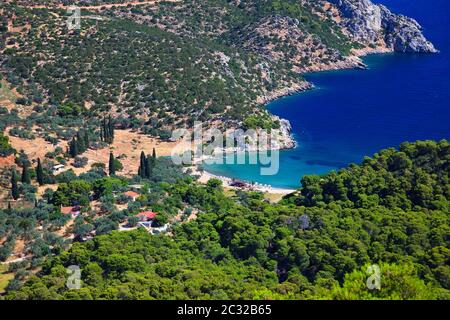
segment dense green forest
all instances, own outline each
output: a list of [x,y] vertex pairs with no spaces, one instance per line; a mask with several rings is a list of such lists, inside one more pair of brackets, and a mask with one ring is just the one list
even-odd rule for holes
[[[5,299],[305,299],[450,299],[450,239],[449,210],[450,188],[449,179],[450,143],[444,140],[439,142],[423,141],[402,144],[398,150],[390,149],[384,150],[356,165],[322,176],[305,176],[298,193],[287,196],[277,204],[267,203],[261,193],[238,192],[232,198],[225,196],[220,181],[212,180],[204,187],[189,179],[174,178],[170,184],[162,182],[174,202],[199,208],[200,212],[195,220],[173,226],[172,235],[150,235],[142,229],[129,232],[114,231],[83,243],[76,243],[68,250],[47,260],[37,274],[13,280]],[[66,286],[66,267],[77,264],[82,270],[82,289],[69,291]],[[369,290],[366,286],[367,266],[377,264],[381,270],[381,290]]]

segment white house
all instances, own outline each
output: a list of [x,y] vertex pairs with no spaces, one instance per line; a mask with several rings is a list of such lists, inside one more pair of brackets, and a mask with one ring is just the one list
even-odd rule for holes
[[60,165],[56,165],[52,167],[52,173],[55,175],[62,172],[65,168],[65,165],[59,164]]

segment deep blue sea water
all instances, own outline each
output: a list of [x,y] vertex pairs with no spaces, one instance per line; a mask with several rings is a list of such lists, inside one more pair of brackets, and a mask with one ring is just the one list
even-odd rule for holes
[[370,156],[382,148],[397,147],[401,142],[429,139],[450,139],[450,0],[380,0],[374,2],[383,3],[393,11],[413,17],[423,25],[425,34],[441,52],[435,55],[411,54],[413,55],[395,54],[370,56],[364,59],[370,70],[356,70],[324,72],[304,76],[315,85],[316,89],[278,100],[267,106],[273,113],[291,121],[295,137],[299,145],[297,149],[280,152],[280,172],[273,176],[260,176],[259,165],[214,165],[206,166],[207,170],[216,174],[269,184],[278,187],[298,187],[302,176],[306,174],[322,174],[361,161],[366,154]]

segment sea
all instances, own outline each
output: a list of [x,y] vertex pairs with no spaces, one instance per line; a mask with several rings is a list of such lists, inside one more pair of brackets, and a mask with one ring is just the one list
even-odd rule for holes
[[375,2],[384,4],[394,12],[401,13],[414,18],[423,26],[425,35],[440,50],[440,54],[393,54],[371,55],[364,58],[369,70],[349,70],[315,73],[303,75],[307,80],[314,84],[314,89],[277,100],[266,106],[272,113],[289,120],[293,127],[293,133],[298,145],[295,149],[281,151],[279,157],[279,171],[273,175],[262,175],[260,164],[212,164],[204,166],[205,170],[214,174],[269,185],[280,188],[299,188],[302,176],[312,174],[324,174],[347,166],[352,163],[360,163],[365,156],[371,156],[381,149],[395,147],[406,141],[450,139],[450,0],[380,0]]

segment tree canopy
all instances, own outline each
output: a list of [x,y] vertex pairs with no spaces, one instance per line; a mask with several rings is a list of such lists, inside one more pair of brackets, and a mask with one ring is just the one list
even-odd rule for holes
[[[150,235],[145,231],[115,232],[96,237],[92,241],[74,244],[71,249],[49,260],[39,274],[30,278],[20,289],[7,292],[8,299],[201,299],[450,299],[449,264],[450,260],[449,237],[449,165],[450,145],[448,141],[430,142],[404,143],[399,150],[390,149],[381,151],[372,158],[366,158],[363,163],[319,177],[314,176],[304,177],[302,189],[276,204],[266,203],[262,194],[239,192],[232,198],[225,196],[220,184],[213,180],[203,186],[187,180],[165,185],[165,190],[172,195],[170,203],[176,204],[175,199],[201,211],[196,220],[172,226],[172,236]],[[81,290],[75,291],[65,289],[65,267],[73,264],[81,266],[83,286]],[[375,264],[380,268],[381,290],[372,290],[367,287],[367,267]]]

